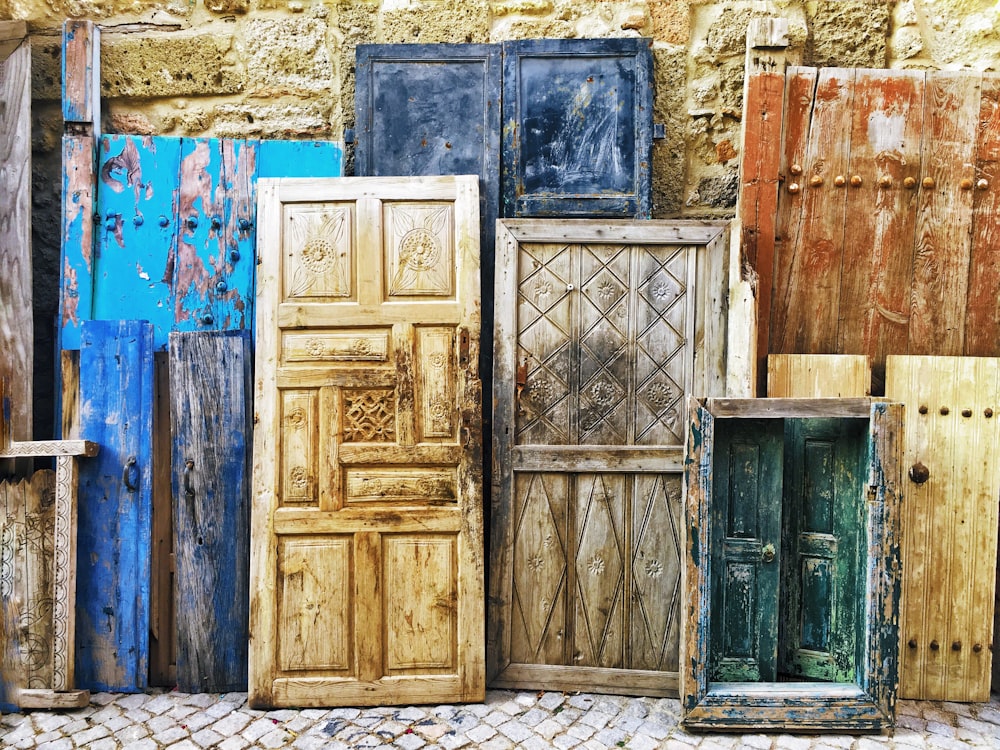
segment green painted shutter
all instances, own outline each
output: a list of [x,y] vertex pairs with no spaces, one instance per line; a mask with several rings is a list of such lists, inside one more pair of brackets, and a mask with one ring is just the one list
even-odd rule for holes
[[853,682],[857,676],[860,612],[864,602],[860,535],[864,525],[864,499],[857,496],[863,490],[867,423],[863,420],[833,419],[799,419],[786,421],[785,434],[784,538],[783,547],[780,650],[781,671],[788,676],[824,681]]
[[777,646],[781,524],[783,426],[781,420],[736,420],[717,432],[713,471],[714,482],[711,528],[712,603],[722,604],[712,619],[710,680],[715,681],[775,681],[777,677]]

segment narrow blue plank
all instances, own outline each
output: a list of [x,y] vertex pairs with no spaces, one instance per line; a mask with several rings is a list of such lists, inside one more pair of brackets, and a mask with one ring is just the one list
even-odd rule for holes
[[339,142],[325,141],[293,141],[263,140],[258,142],[256,178],[289,177],[343,177],[343,147]]
[[60,346],[65,349],[79,349],[81,322],[92,318],[94,286],[94,208],[96,199],[93,178],[96,168],[96,150],[94,138],[86,136],[64,136],[62,144],[62,192],[60,286]]
[[256,146],[253,142],[217,139],[184,139],[178,188],[180,220],[178,243],[178,261],[175,268],[174,331],[189,331],[251,329],[253,316],[254,280],[255,209],[254,201]]
[[176,209],[176,188],[180,167],[181,138],[111,135],[100,138],[97,214],[97,256],[92,320],[117,320],[140,318],[150,321],[154,329],[154,342],[158,350],[164,350],[174,317],[172,294],[174,269],[178,261],[176,239],[179,222]]
[[178,688],[186,693],[243,691],[247,689],[249,565],[250,456],[252,425],[251,335],[249,331],[177,333],[170,334],[170,363],[173,509],[177,634],[176,671]]
[[80,460],[78,527],[76,649],[76,687],[98,691],[141,691],[147,687],[149,635],[153,383],[153,328],[145,321],[85,321],[82,326],[80,362],[80,396],[81,434],[101,445],[98,457]]

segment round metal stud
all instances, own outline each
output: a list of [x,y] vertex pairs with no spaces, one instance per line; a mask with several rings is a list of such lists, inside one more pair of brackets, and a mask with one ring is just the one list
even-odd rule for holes
[[217,292],[222,293],[226,292],[228,288],[227,281],[221,280],[217,282],[215,287]]
[[791,174],[795,175],[799,175],[803,172],[801,165],[797,164],[792,164],[789,170]]
[[229,257],[232,262],[236,262],[239,261],[241,256],[239,251],[234,249],[230,251]]
[[947,415],[951,412],[950,411],[949,407],[945,406],[941,406],[943,407],[940,407],[939,411],[941,415]]
[[903,181],[904,188],[909,189],[914,189],[917,183],[915,178],[911,177],[906,177]]
[[961,641],[956,640],[952,643],[951,648],[954,651],[961,651],[962,646]]
[[222,222],[221,218],[217,216],[213,216],[211,220],[211,227],[217,230],[222,227]]
[[964,417],[968,418],[972,416],[972,410],[970,409],[963,409],[961,413],[963,417]]
[[991,408],[986,408],[984,411],[984,415],[986,418],[990,418],[993,416],[994,412]]
[[976,188],[979,190],[987,190],[989,187],[989,182],[984,178],[980,178],[976,183]]
[[823,185],[824,179],[819,175],[815,175],[810,178],[810,186],[814,187],[818,187]]
[[932,189],[936,186],[935,180],[931,177],[924,177],[921,183],[924,189]]
[[160,227],[164,227],[168,226],[169,222],[169,220],[166,216],[162,215],[158,218],[158,223]]
[[975,643],[973,647],[973,651],[976,653],[980,653],[981,652],[983,647],[981,643]]
[[198,222],[197,217],[193,216],[189,216],[186,221],[186,225],[189,230],[194,230],[198,227]]
[[134,226],[138,227],[143,225],[144,219],[142,215],[136,215],[133,219]]
[[249,231],[251,226],[249,220],[245,218],[240,218],[238,222],[239,229],[244,232]]
[[853,175],[850,179],[851,186],[856,188],[861,186],[863,183],[863,178],[859,175]]
[[916,640],[916,639],[911,638],[908,642],[907,646],[911,649],[916,649],[918,644]]
[[841,187],[845,186],[846,182],[846,178],[842,175],[837,175],[834,179],[834,185],[837,187]]
[[937,640],[932,640],[930,644],[929,643],[930,647],[931,650],[935,651],[939,650],[940,645],[939,644]]
[[793,182],[789,184],[787,189],[789,193],[795,194],[800,191],[800,186],[798,182]]
[[918,409],[919,413],[922,414],[927,414],[928,412],[928,407],[925,405],[920,405]]
[[962,190],[968,190],[972,189],[974,183],[973,183],[972,179],[968,178],[964,178],[960,181],[959,185]]
[[202,318],[202,323],[206,325],[212,325],[214,322],[214,316],[211,314],[205,314]]
[[891,176],[887,175],[884,175],[880,178],[879,183],[880,187],[884,188],[888,188],[892,187],[893,181]]

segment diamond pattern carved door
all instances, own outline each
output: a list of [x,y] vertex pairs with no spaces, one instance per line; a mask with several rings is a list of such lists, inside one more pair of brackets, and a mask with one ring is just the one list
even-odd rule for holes
[[723,309],[728,231],[722,223],[505,220],[498,225],[494,384],[496,480],[493,496],[488,667],[492,684],[498,687],[565,689],[676,696],[679,635],[681,479],[686,395],[723,392],[725,323]]
[[250,703],[256,706],[326,706],[471,701],[484,697],[481,386],[478,375],[479,308],[478,191],[475,177],[261,180],[254,467],[254,502],[252,511]]

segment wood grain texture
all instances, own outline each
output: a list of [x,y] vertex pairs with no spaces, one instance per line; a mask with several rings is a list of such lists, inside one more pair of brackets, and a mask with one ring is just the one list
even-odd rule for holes
[[990,691],[993,628],[997,539],[997,497],[1000,487],[995,455],[1000,446],[1000,432],[993,412],[1000,379],[1000,361],[991,358],[893,356],[887,361],[887,394],[905,404],[908,415],[904,448],[904,466],[926,466],[926,475],[910,470],[903,521],[903,587],[902,592],[900,696],[908,698],[975,702],[987,699]]
[[767,397],[772,398],[862,398],[870,396],[871,368],[870,358],[865,355],[785,354],[770,354],[768,358]]
[[153,385],[152,328],[143,321],[84,321],[82,328],[80,363],[81,403],[81,431],[102,445],[100,455],[81,464],[78,520],[77,581],[77,681],[80,687],[93,690],[142,691],[147,685],[148,671]]
[[94,215],[97,179],[96,163],[97,155],[97,142],[92,135],[64,135],[62,142],[62,189],[60,291],[60,344],[63,349],[79,350],[80,346],[80,328],[82,321],[91,319],[93,314],[95,229]]
[[67,19],[63,25],[62,54],[62,96],[63,118],[66,123],[83,127],[82,135],[99,136],[101,116],[100,99],[100,63],[101,29],[94,21],[78,19]]
[[246,689],[249,551],[249,479],[251,407],[251,344],[249,331],[174,333],[170,335],[170,434],[172,438],[173,547],[176,561],[176,676],[178,688],[186,692],[232,692]]
[[[449,177],[262,180],[260,188],[261,261],[258,271],[258,328],[255,390],[254,507],[252,517],[249,698],[254,705],[343,705],[481,700],[485,690],[483,583],[481,387],[479,381],[479,200],[476,177]],[[291,325],[275,312],[285,300],[310,299]],[[335,635],[318,642],[313,636],[317,622]],[[330,243],[339,253],[318,252]]]
[[7,380],[10,399],[12,437],[17,440],[26,440],[32,437],[33,330],[31,228],[31,113],[30,97],[31,61],[29,44],[22,43],[0,64],[0,98],[5,103],[0,112],[0,162],[3,166],[3,179],[0,183],[0,350],[5,354],[0,360],[0,380]]
[[4,62],[24,40],[27,34],[27,24],[23,21],[4,21],[0,23],[0,65]]
[[921,172],[923,180],[931,179],[934,186],[920,191],[916,226],[908,353],[915,355],[961,355],[964,350],[964,324],[969,275],[976,136],[980,107],[981,77],[964,73],[929,72],[925,84]]
[[997,356],[1000,338],[1000,299],[994,292],[1000,284],[1000,191],[1000,74],[983,74],[976,157],[975,190],[973,201],[972,240],[966,321],[964,354],[970,356]]
[[154,355],[154,375],[155,381],[152,447],[153,455],[151,524],[152,536],[150,599],[150,685],[173,686],[177,684],[176,671],[176,658],[177,642],[174,581],[175,571],[173,540],[173,508],[171,451],[169,354],[157,351]]
[[[491,685],[533,689],[542,676],[567,686],[578,669],[577,686],[608,685],[608,669],[620,673],[616,692],[662,692],[675,683],[677,670],[679,557],[680,479],[684,397],[695,391],[723,392],[726,360],[719,350],[724,337],[705,334],[724,329],[725,252],[709,256],[699,234],[707,227],[691,225],[694,236],[684,241],[685,225],[645,221],[637,239],[619,238],[620,226],[597,221],[502,220],[498,225],[494,388],[496,471],[493,502],[488,656]],[[654,686],[649,674],[661,671],[663,683]]]

